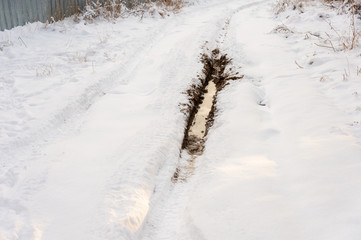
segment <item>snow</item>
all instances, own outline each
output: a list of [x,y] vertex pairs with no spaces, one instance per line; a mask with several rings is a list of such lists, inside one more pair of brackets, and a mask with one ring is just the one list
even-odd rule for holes
[[[198,239],[309,239],[360,239],[361,186],[361,98],[360,46],[348,51],[343,49],[344,36],[349,35],[349,17],[316,2],[309,2],[300,10],[288,9],[275,17],[271,1],[203,0],[186,7],[178,14],[172,14],[166,18],[154,17],[120,19],[114,22],[98,20],[91,24],[75,23],[70,19],[49,25],[36,23],[0,32],[0,232],[0,240],[27,239]],[[204,153],[196,158],[194,173],[183,182],[172,183],[171,178],[177,166],[184,164],[190,156],[183,152],[180,156],[185,120],[178,104],[186,102],[185,89],[196,81],[202,67],[198,55],[216,47],[233,58],[233,65],[241,68],[244,79],[233,82],[218,94],[217,105],[218,113],[213,126],[209,131]]]
[[[234,57],[234,63],[242,65],[247,81],[233,84],[228,91],[221,94],[218,103],[223,108],[217,119],[215,128],[210,131],[204,155],[199,159],[200,171],[195,177],[194,193],[189,202],[189,215],[203,239],[242,239],[357,239],[361,236],[359,216],[361,195],[359,188],[361,182],[359,177],[361,153],[358,129],[350,127],[349,123],[361,117],[353,108],[360,104],[360,100],[351,95],[353,91],[360,91],[360,77],[353,73],[345,83],[340,75],[348,63],[345,58],[349,59],[351,69],[355,69],[359,58],[353,51],[334,53],[329,49],[322,49],[312,44],[313,40],[304,40],[305,31],[329,31],[327,24],[320,20],[315,24],[315,16],[319,8],[307,8],[304,15],[294,12],[287,12],[288,19],[281,17],[275,20],[267,8],[249,8],[233,16],[225,49]],[[295,33],[287,38],[279,34],[269,34],[280,19],[286,26],[290,25]],[[325,73],[333,77],[336,85],[347,85],[347,88],[325,87],[320,78]],[[305,67],[301,69],[295,64],[295,60]],[[318,64],[306,64],[311,60]],[[267,106],[259,106],[260,101]]]

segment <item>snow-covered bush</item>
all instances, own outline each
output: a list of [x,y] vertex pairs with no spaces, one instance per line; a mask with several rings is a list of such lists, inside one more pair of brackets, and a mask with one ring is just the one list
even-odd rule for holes
[[103,15],[104,11],[102,4],[99,1],[95,2],[90,1],[90,4],[87,0],[87,3],[83,12],[83,19],[87,21],[87,22],[91,22],[98,17]]
[[73,18],[76,22],[82,17],[86,22],[91,23],[98,18],[102,18],[110,21],[116,19],[120,17],[126,17],[130,15],[133,15],[142,17],[146,14],[154,15],[156,13],[162,17],[163,17],[169,12],[176,12],[182,8],[185,4],[185,0],[159,0],[155,1],[149,0],[144,3],[141,3],[137,1],[129,1],[125,2],[125,0],[107,0],[103,3],[98,0],[95,2],[88,0],[85,8],[83,11],[81,16],[77,15]]
[[126,9],[126,5],[123,0],[108,0],[103,3],[98,0],[95,2],[91,1],[87,1],[87,3],[83,12],[83,19],[88,22],[92,22],[97,18],[101,17],[105,19],[110,20],[115,19],[120,17],[124,14]]

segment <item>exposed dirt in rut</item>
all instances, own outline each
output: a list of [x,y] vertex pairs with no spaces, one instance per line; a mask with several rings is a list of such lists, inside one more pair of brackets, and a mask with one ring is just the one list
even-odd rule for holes
[[200,60],[203,64],[203,68],[202,73],[199,77],[199,84],[192,84],[185,94],[187,94],[189,102],[186,104],[181,104],[182,110],[187,116],[187,123],[182,144],[182,149],[181,156],[184,149],[189,156],[189,158],[186,165],[180,166],[177,168],[172,178],[172,182],[185,181],[188,176],[193,172],[194,167],[193,167],[196,156],[201,155],[205,147],[206,137],[209,129],[213,124],[217,109],[216,105],[218,92],[228,85],[229,81],[236,80],[243,78],[239,73],[234,71],[231,65],[232,60],[226,54],[222,54],[218,48],[216,48],[209,54],[203,53]]

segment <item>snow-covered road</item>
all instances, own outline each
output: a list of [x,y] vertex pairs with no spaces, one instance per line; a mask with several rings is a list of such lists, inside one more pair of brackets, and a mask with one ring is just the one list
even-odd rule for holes
[[[88,240],[119,239],[159,240],[163,239],[196,240],[226,239],[311,240],[356,240],[361,238],[361,141],[360,126],[355,123],[361,116],[361,100],[353,93],[361,92],[360,76],[350,74],[347,87],[337,78],[344,69],[339,67],[329,49],[318,49],[310,39],[304,39],[305,32],[316,31],[313,27],[315,20],[323,29],[328,26],[313,13],[305,14],[302,23],[297,22],[298,13],[291,12],[290,17],[282,20],[276,19],[270,5],[271,1],[231,0],[227,1],[205,1],[185,8],[179,14],[163,19],[125,20],[110,27],[111,23],[102,22],[95,26],[68,26],[54,25],[47,29],[28,30],[31,25],[11,30],[15,40],[19,34],[29,47],[25,48],[18,42],[0,52],[0,60],[5,63],[1,69],[1,89],[11,101],[2,98],[0,196],[0,239]],[[191,84],[196,82],[202,68],[198,55],[217,47],[233,59],[233,66],[240,66],[244,79],[233,82],[219,94],[217,104],[219,112],[208,134],[205,152],[196,159],[194,175],[185,182],[174,184],[171,179],[178,164],[186,118],[180,111],[179,103],[186,103],[186,96],[182,93]],[[35,77],[28,77],[27,72],[11,66],[20,59],[25,64],[35,52],[31,45],[39,40],[39,35],[45,39],[53,35],[66,39],[70,36],[80,41],[84,35],[99,36],[100,40],[88,40],[84,44],[86,55],[78,49],[82,46],[68,42],[64,48],[39,54]],[[271,33],[280,22],[295,25],[293,34]],[[69,68],[58,59],[65,56],[75,67]],[[46,66],[40,61],[44,56],[55,64]],[[327,73],[332,74],[327,83],[318,80]],[[340,56],[354,59],[356,53],[350,52]],[[1,41],[9,37],[10,32],[3,32]],[[83,79],[74,74],[82,70]],[[49,86],[43,86],[42,80],[46,80]],[[339,98],[349,92],[350,96]]]

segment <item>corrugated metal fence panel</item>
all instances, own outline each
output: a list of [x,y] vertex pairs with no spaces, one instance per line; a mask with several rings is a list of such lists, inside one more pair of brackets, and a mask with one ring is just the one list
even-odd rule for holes
[[4,20],[4,22],[1,22],[0,25],[0,29],[6,28],[10,28],[11,26],[10,19],[11,19],[9,15],[10,13],[10,11],[5,11],[5,9],[10,9],[9,6],[9,1],[7,0],[1,0],[2,4],[1,3],[0,14]]
[[[32,22],[39,21],[44,22],[48,20],[52,17],[56,20],[60,19],[64,16],[69,16],[75,13],[78,8],[82,8],[86,5],[86,0],[0,0],[0,31],[3,31],[5,29],[10,29],[14,27],[23,25],[28,22]],[[125,2],[135,1],[144,2],[144,0],[128,0]],[[100,0],[100,2],[104,2],[106,0]]]

